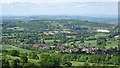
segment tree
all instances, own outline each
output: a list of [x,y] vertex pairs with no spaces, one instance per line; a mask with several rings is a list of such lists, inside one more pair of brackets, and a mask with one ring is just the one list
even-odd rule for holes
[[43,66],[60,66],[60,59],[57,55],[49,54],[41,54],[41,60],[40,65]]
[[19,51],[15,50],[12,50],[8,53],[12,56],[19,56]]
[[113,56],[110,60],[111,63],[112,61],[112,64],[116,65],[120,64],[119,61],[120,63],[119,58],[119,56]]
[[97,41],[97,45],[104,45],[102,46],[106,45],[106,41],[108,41],[104,38],[98,38]]
[[68,67],[72,66],[72,63],[70,62],[65,62],[64,61],[63,66],[68,66]]
[[42,43],[45,44],[45,40],[43,38]]
[[33,63],[23,63],[25,64],[21,67],[24,68],[39,68],[41,67],[37,66]]
[[39,57],[37,56],[38,55],[33,52],[31,53],[29,53],[29,58],[32,59],[39,59]]
[[71,59],[71,55],[69,54],[64,54],[61,59],[63,63],[65,62],[69,62]]
[[104,56],[96,55],[90,55],[88,58],[88,62],[95,63],[104,63],[105,61],[105,57]]
[[21,68],[20,64],[20,60],[18,59],[16,59],[12,61],[12,67],[15,68]]
[[88,59],[88,57],[84,55],[82,55],[79,59],[79,61],[84,62],[86,62]]
[[18,55],[21,56],[28,56],[28,53],[24,52],[26,53],[22,52]]
[[52,45],[57,45],[58,43],[58,41],[56,40],[53,41],[54,44]]
[[3,59],[2,60],[2,68],[10,68],[9,63],[7,60]]
[[83,38],[79,41],[82,43],[84,43],[84,39]]
[[8,51],[6,49],[2,49],[2,55],[4,55],[8,54]]
[[20,57],[23,63],[27,63],[28,62],[28,58],[26,56],[22,56]]

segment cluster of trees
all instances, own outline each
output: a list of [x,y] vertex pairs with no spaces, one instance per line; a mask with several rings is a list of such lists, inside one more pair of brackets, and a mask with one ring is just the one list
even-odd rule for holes
[[73,20],[66,20],[62,19],[64,20],[34,20],[22,21],[10,20],[12,21],[8,20],[3,20],[3,25],[2,23],[3,28],[10,28],[19,27],[31,30],[46,30],[44,29],[48,30],[46,29],[51,30],[59,29],[68,28],[72,30],[78,29],[76,30],[83,29],[87,29],[87,27],[79,27],[82,26],[89,26],[91,28],[96,27],[107,28],[105,27],[110,28],[116,25],[112,24],[108,24],[106,23],[102,24],[104,23],[99,23],[87,21]]
[[33,53],[29,53],[29,58],[32,59],[37,59],[35,60],[39,59],[39,58],[35,52],[31,52]]
[[[37,53],[33,52],[29,53],[23,53],[22,51],[22,53],[16,50],[6,51],[8,50],[3,50],[2,66],[5,67],[7,66],[8,68],[11,67],[11,66],[16,68],[17,66],[17,68],[27,66],[32,66],[30,65],[35,66],[69,66],[67,67],[71,66],[72,66],[72,65],[71,61],[82,62],[92,63],[105,64],[119,65],[120,64],[120,60],[119,58],[120,56],[116,55],[114,55],[111,57],[112,56],[98,55],[94,55],[78,54],[67,54],[51,53],[52,54],[48,53],[42,53],[38,54],[40,55],[39,57]],[[30,62],[29,59],[39,60],[39,62],[37,62],[37,65],[33,63]],[[6,56],[6,55],[10,55],[16,57],[20,57],[18,58],[13,59],[11,58]],[[86,63],[85,65],[87,65]]]
[[101,37],[97,38],[97,45],[100,45],[105,46],[107,41],[106,38],[107,37]]
[[[64,58],[65,59],[60,59],[63,57],[59,54],[55,54],[43,53],[41,53],[39,58],[38,56],[39,55],[34,52],[28,53],[30,54],[24,53],[22,53],[16,50],[12,50],[10,51],[4,50],[3,52],[4,54],[2,60],[3,63],[2,64],[3,68],[7,67],[7,68],[11,67],[15,68],[19,68],[29,66],[33,66],[31,67],[36,66],[62,66],[60,65],[65,66],[63,65],[68,66],[72,66],[72,63],[64,60],[67,60]],[[29,59],[39,60],[39,63],[38,61],[37,65],[32,62],[29,61]],[[14,59],[10,57],[9,57],[5,55],[10,55],[16,57],[20,57],[18,58],[14,58]],[[7,53],[8,52],[10,53]]]

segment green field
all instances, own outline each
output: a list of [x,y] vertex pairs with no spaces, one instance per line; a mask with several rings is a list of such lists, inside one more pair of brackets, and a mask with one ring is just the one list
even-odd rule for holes
[[[113,48],[118,47],[118,41],[107,41],[106,44],[105,48],[108,49],[112,47]],[[96,40],[93,40],[89,41],[85,41],[84,43],[88,45],[89,45],[90,42],[90,46],[96,46],[97,45],[97,41]],[[111,44],[108,44],[108,42],[111,42]]]
[[[45,40],[44,39],[45,43],[53,43],[55,41],[53,40]],[[55,40],[59,42],[61,40]]]
[[112,47],[113,48],[118,47],[118,41],[108,41],[112,43],[110,44],[106,43],[108,44],[104,47],[107,49],[111,48]]
[[[71,61],[73,67],[74,66],[85,66],[83,65],[87,62],[83,62]],[[93,65],[100,66],[114,66],[112,65],[106,64],[102,64],[98,63],[100,64],[96,63],[88,63],[88,65],[93,66]]]
[[11,50],[17,50],[23,52],[31,52],[31,50],[29,50],[17,47],[10,45],[0,45],[1,48],[2,46],[2,49]]
[[24,29],[25,28],[16,27],[12,28],[8,28],[6,29],[13,30],[17,30],[20,31],[18,30],[23,31]]
[[97,35],[96,33],[95,38],[104,37],[108,36],[110,34],[100,33],[98,34]]
[[91,41],[85,41],[84,43],[88,45],[89,45],[89,42],[91,46],[95,46],[97,43],[96,42],[98,41],[94,40],[89,40]]

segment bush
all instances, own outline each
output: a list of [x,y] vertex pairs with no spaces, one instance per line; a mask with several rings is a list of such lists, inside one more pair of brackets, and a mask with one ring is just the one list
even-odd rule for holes
[[8,53],[12,56],[19,56],[19,51],[15,50],[12,50]]

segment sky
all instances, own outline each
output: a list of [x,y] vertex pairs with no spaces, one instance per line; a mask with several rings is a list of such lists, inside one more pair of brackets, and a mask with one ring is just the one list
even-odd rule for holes
[[118,15],[118,1],[120,0],[99,0],[101,1],[97,0],[0,0],[0,6],[2,6],[0,10],[0,15],[4,16],[6,15],[21,16],[36,15],[73,15],[88,16],[113,16]]

